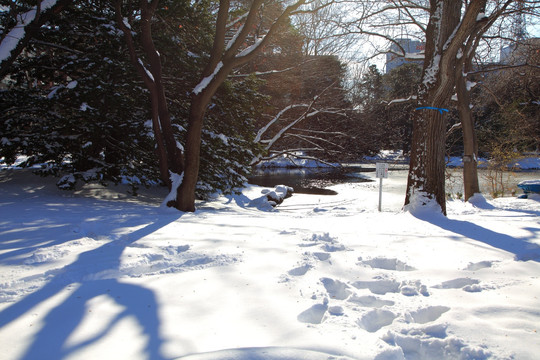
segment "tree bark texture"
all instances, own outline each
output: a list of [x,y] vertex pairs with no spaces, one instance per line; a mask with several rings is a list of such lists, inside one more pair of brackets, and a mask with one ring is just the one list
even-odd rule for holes
[[[438,109],[445,108],[454,92],[455,78],[458,51],[474,29],[479,12],[484,9],[486,0],[474,0],[469,3],[462,17],[462,2],[449,0],[430,0],[430,17],[426,33],[426,44],[422,83],[420,87],[418,98],[418,107],[413,115],[413,131],[409,172],[405,205],[409,205],[413,201],[419,201],[422,206],[433,200],[438,203],[443,214],[446,214],[445,173],[446,120],[444,112]],[[425,107],[431,107],[436,109],[430,109]]]
[[463,173],[464,195],[465,202],[476,193],[480,193],[477,166],[477,161],[478,147],[475,129],[474,128],[474,120],[471,107],[471,102],[470,89],[467,83],[466,73],[471,70],[472,64],[472,59],[468,56],[464,55],[463,60],[458,65],[456,73],[456,89],[458,100],[458,110],[462,128],[464,149],[463,158]]

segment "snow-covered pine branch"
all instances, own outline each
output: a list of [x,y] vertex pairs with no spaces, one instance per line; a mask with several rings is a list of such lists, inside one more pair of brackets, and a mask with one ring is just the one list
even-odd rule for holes
[[16,15],[16,24],[2,37],[0,44],[0,80],[4,77],[11,65],[22,51],[42,23],[46,21],[48,15],[57,9],[69,4],[73,0],[42,0],[33,8],[21,14]]

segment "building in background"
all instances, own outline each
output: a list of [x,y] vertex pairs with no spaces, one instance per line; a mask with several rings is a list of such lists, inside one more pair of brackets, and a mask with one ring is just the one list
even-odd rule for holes
[[540,50],[540,38],[530,38],[526,39],[521,39],[509,45],[502,47],[500,51],[500,59],[499,63],[505,65],[523,65],[528,63],[530,65],[537,66],[537,62],[539,58]]
[[422,66],[423,64],[423,55],[425,48],[425,43],[420,41],[414,40],[408,38],[396,39],[399,44],[405,51],[408,57],[397,55],[402,52],[402,51],[398,45],[394,43],[391,44],[389,51],[386,55],[385,73],[389,73],[393,69],[402,65],[406,63],[416,63]]

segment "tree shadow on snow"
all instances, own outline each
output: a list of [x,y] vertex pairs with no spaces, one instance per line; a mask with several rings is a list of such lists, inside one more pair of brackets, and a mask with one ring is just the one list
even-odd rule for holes
[[530,241],[537,239],[540,232],[540,228],[523,228],[532,234],[524,237],[515,237],[497,232],[483,227],[471,222],[447,218],[441,214],[434,215],[432,214],[419,213],[412,215],[419,219],[437,226],[443,229],[473,240],[475,240],[491,246],[508,252],[514,254],[515,261],[526,261],[531,260],[540,262],[540,246]]
[[[158,304],[152,291],[144,287],[119,281],[118,277],[122,253],[129,245],[178,219],[182,214],[169,214],[149,213],[145,207],[134,207],[126,212],[126,207],[118,206],[106,209],[109,221],[105,220],[108,232],[112,226],[112,233],[119,228],[148,224],[140,229],[80,254],[77,260],[62,268],[54,270],[52,278],[43,287],[0,311],[0,328],[13,322],[54,297],[63,297],[66,291],[72,292],[44,316],[42,326],[20,359],[60,359],[65,358],[86,347],[94,344],[105,337],[115,326],[125,319],[135,319],[141,331],[146,338],[143,351],[148,359],[163,359],[160,349],[163,340],[160,334],[160,324],[158,316]],[[97,332],[89,334],[85,333],[79,342],[72,336],[91,310],[89,306],[95,300],[113,302],[118,313],[110,318],[98,317],[102,328],[90,330]],[[101,211],[91,207],[87,212],[87,220]],[[114,220],[127,215],[131,220],[121,224],[115,224]],[[124,346],[133,349],[134,345],[127,342],[116,346]],[[107,202],[102,202],[102,211],[107,208]]]

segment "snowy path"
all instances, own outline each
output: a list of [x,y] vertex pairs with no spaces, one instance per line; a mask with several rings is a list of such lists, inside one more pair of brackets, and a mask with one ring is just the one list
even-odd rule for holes
[[154,206],[150,195],[147,202],[127,202],[112,192],[71,194],[58,191],[39,178],[30,181],[4,175],[0,180],[0,323],[0,359],[211,359],[489,359],[534,359],[540,351],[540,202],[536,198],[525,200],[510,198],[494,200],[477,207],[457,201],[449,203],[448,219],[430,213],[417,216],[401,211],[403,178],[390,176],[383,199],[383,212],[377,212],[378,183],[337,185],[338,196],[293,195],[275,211],[265,212],[249,206],[250,201],[260,195],[260,188],[249,188],[244,195],[201,204],[195,214],[182,214]]

